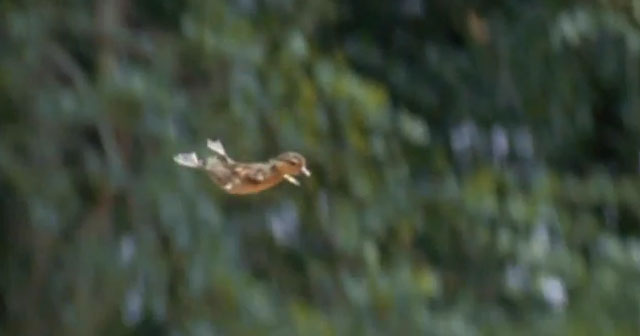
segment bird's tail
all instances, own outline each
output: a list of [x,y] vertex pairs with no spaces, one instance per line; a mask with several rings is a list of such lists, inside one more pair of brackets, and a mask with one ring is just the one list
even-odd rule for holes
[[198,159],[197,155],[193,152],[189,152],[191,153],[182,153],[178,154],[173,158],[176,163],[180,165],[192,168],[199,168],[203,167],[203,161]]

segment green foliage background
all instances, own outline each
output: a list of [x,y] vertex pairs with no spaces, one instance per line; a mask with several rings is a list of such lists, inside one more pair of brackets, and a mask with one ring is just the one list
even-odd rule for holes
[[[567,1],[318,0],[156,1],[7,0],[0,2],[0,323],[1,335],[640,335],[640,4],[635,0]],[[241,160],[265,159],[287,149],[304,153],[314,174],[299,188],[285,184],[256,196],[227,196],[200,173],[177,167],[170,158],[177,152],[195,150],[205,154],[204,140],[220,137],[231,155]]]

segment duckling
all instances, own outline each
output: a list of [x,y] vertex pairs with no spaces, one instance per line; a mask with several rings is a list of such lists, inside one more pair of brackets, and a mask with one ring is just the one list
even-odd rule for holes
[[214,154],[204,160],[197,157],[195,152],[176,154],[173,159],[177,164],[188,167],[205,170],[213,181],[215,183],[228,193],[240,195],[257,193],[275,186],[285,180],[299,187],[299,182],[294,176],[301,174],[309,177],[311,173],[306,166],[306,160],[301,154],[294,152],[285,152],[265,162],[237,162],[228,156],[221,142],[208,139],[207,146]]

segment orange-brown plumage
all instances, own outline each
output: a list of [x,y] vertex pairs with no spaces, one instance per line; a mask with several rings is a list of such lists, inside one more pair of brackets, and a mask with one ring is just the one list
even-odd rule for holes
[[187,167],[204,169],[215,183],[230,194],[248,194],[257,193],[270,188],[285,180],[299,186],[294,176],[303,174],[309,177],[310,173],[306,166],[306,160],[301,154],[293,152],[283,153],[265,162],[236,162],[228,156],[220,142],[208,140],[207,145],[215,154],[203,160],[198,159],[195,153],[182,153],[175,156],[174,161],[179,164]]

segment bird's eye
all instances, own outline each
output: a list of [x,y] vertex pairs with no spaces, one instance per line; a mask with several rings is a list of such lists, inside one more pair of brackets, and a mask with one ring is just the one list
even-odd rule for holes
[[288,164],[294,166],[298,165],[298,161],[294,159],[290,159],[286,161]]

